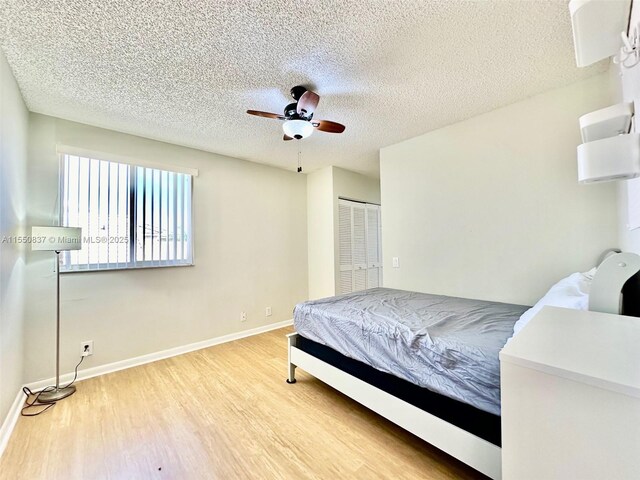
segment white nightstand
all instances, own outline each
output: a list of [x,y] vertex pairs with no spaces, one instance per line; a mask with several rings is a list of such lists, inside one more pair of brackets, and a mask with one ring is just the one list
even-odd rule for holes
[[500,353],[502,404],[502,460],[503,480],[533,480],[640,479],[640,318],[565,309],[546,306]]

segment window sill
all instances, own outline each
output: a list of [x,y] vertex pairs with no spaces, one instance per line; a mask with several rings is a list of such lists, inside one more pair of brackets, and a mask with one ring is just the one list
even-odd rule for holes
[[110,272],[138,270],[163,269],[166,268],[194,267],[194,262],[189,264],[167,265],[144,265],[120,267],[93,267],[80,269],[66,270],[60,270],[61,275],[81,273]]

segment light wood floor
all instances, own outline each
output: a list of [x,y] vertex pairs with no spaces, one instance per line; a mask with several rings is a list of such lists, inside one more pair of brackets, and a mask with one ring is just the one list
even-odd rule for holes
[[290,329],[276,331],[80,382],[77,393],[38,417],[20,418],[0,463],[0,479],[119,479],[452,479],[484,478],[481,475],[375,414],[298,369],[298,384],[285,384],[286,356],[285,335]]

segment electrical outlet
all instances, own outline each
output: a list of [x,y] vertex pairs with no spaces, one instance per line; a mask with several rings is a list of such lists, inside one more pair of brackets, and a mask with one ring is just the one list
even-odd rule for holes
[[270,316],[272,315],[272,311],[271,307],[266,307],[265,312],[265,316]]
[[81,355],[84,357],[93,355],[93,350],[94,344],[93,340],[91,340],[87,341],[81,342]]
[[399,268],[399,257],[393,257],[392,260],[392,267],[395,268]]
[[246,312],[241,312],[240,319],[241,322],[245,322],[247,320],[247,316]]

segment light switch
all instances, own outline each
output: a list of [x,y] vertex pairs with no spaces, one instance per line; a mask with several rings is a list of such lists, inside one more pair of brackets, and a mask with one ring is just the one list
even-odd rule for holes
[[399,268],[399,257],[393,257],[392,260],[392,264],[393,268]]

